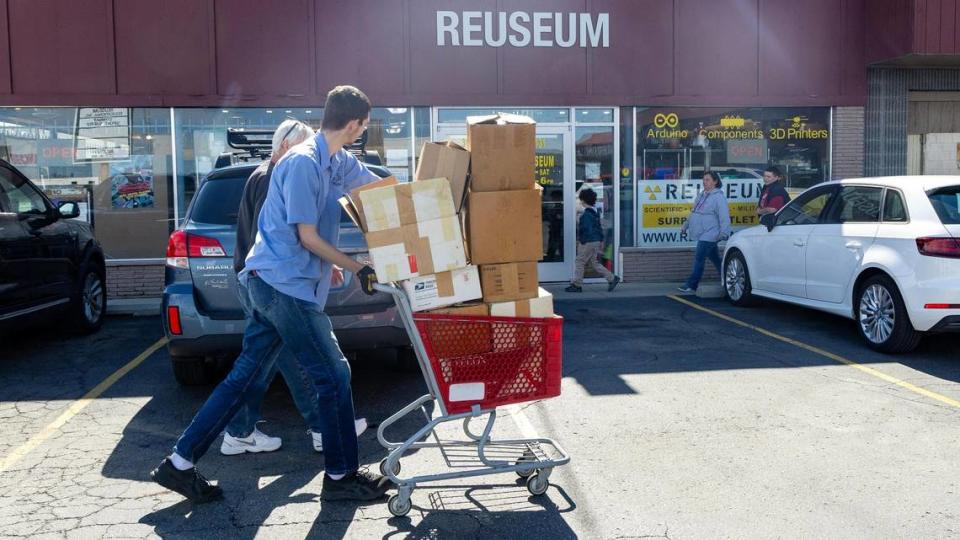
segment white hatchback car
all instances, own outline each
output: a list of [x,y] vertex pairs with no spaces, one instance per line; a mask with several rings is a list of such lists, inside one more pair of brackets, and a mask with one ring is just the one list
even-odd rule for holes
[[960,177],[919,176],[852,179],[823,183],[806,190],[776,214],[764,217],[762,224],[737,233],[729,240],[724,256],[724,287],[729,298],[735,305],[748,305],[758,296],[792,303],[855,319],[866,343],[876,350],[893,353],[910,351],[917,346],[924,332],[960,332]]

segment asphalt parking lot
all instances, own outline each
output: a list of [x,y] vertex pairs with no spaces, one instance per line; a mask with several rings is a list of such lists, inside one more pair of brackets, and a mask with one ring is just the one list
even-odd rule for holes
[[[753,309],[735,308],[720,300],[620,296],[609,299],[559,300],[555,309],[566,318],[562,397],[506,411],[496,433],[502,437],[519,436],[531,430],[558,439],[573,456],[572,463],[554,472],[547,495],[534,499],[513,474],[422,487],[413,493],[414,509],[407,518],[392,518],[383,504],[320,503],[322,457],[311,450],[305,428],[282,384],[273,385],[265,403],[263,431],[284,438],[284,448],[272,454],[223,457],[212,447],[200,469],[226,489],[225,501],[196,507],[148,481],[148,472],[168,451],[210,389],[179,387],[173,380],[157,317],[110,318],[99,335],[64,339],[51,327],[3,339],[0,387],[0,537],[346,538],[848,538],[957,537],[960,419],[960,337],[934,336],[909,356],[886,357],[862,347],[849,320],[768,302]],[[425,391],[420,373],[395,370],[382,355],[361,355],[353,365],[357,413],[379,422]],[[404,461],[404,471],[435,471],[443,463],[438,455],[423,449]],[[361,437],[361,462],[375,467],[384,454],[371,431]],[[91,401],[80,400],[104,381],[113,382]],[[143,361],[118,378],[117,370],[142,357]],[[397,427],[400,431],[417,427],[410,421]]]

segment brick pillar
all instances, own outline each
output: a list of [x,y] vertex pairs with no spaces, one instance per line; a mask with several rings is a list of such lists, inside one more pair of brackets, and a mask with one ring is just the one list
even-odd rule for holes
[[162,263],[146,264],[112,263],[107,261],[107,273],[106,280],[108,299],[141,298],[159,298],[162,294],[164,279],[164,267]]
[[854,178],[864,176],[864,107],[834,107],[833,112],[832,151],[832,171],[831,175],[833,179]]

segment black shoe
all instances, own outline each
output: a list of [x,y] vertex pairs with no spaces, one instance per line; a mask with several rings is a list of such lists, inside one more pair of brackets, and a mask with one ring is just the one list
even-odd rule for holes
[[611,281],[608,285],[608,292],[612,292],[617,286],[621,281],[620,277],[615,275],[613,281]]
[[571,285],[564,289],[567,292],[576,293],[578,293],[582,292],[582,287],[573,285]]
[[158,467],[150,473],[151,479],[158,484],[185,497],[190,500],[197,503],[205,503],[222,498],[223,494],[221,487],[210,484],[202,475],[197,472],[196,467],[183,471],[176,469],[167,457],[165,458]]
[[394,483],[387,478],[364,469],[348,474],[339,480],[334,480],[325,474],[322,487],[321,498],[328,501],[339,500],[357,500],[366,501],[379,499],[385,495],[388,490],[395,487]]

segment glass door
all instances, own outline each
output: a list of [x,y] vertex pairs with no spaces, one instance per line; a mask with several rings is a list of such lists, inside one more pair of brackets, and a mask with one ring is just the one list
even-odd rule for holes
[[[575,159],[570,127],[542,125],[538,124],[536,135],[536,181],[543,188],[542,211],[543,257],[538,267],[540,282],[569,281],[576,256],[575,235],[576,204],[573,176],[575,168]],[[462,124],[438,124],[435,131],[435,140],[440,141],[450,140],[462,145],[466,145],[466,126]]]

